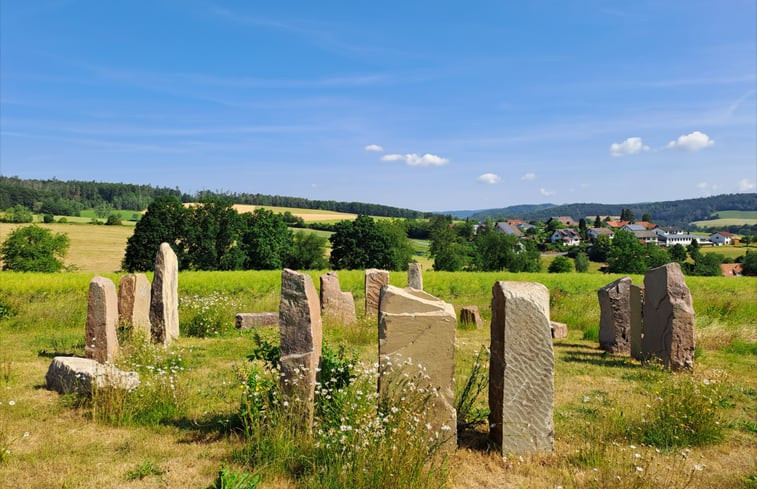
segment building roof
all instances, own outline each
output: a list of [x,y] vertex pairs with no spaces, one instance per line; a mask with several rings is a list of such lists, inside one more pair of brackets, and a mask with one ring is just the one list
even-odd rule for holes
[[517,237],[523,236],[523,233],[516,227],[505,222],[497,222],[495,225],[495,229],[505,234],[509,235],[513,235]]
[[644,239],[648,239],[652,238],[656,239],[658,238],[658,234],[653,231],[648,230],[644,229],[645,230],[633,231],[633,233],[637,238]]
[[590,231],[598,235],[613,235],[614,231],[613,230],[608,228],[601,227],[599,228],[591,228],[587,231]]
[[646,229],[653,229],[658,227],[658,225],[654,223],[646,221],[636,221],[635,224],[643,226]]
[[634,223],[634,224],[629,223],[622,227],[625,229],[633,232],[640,231],[644,231],[648,229],[644,226],[639,224]]
[[712,233],[711,236],[719,234],[720,235],[724,237],[733,237],[733,234],[727,231],[718,231],[720,232]]
[[617,220],[619,221],[607,221],[606,224],[611,227],[614,228],[621,228],[626,225],[629,224],[629,221],[623,221]]
[[724,264],[726,263],[720,265],[721,272],[723,276],[738,276],[742,275],[742,268],[741,264],[735,263]]
[[567,226],[577,226],[578,224],[572,217],[568,216],[553,216],[546,222],[549,222],[553,220],[556,220]]

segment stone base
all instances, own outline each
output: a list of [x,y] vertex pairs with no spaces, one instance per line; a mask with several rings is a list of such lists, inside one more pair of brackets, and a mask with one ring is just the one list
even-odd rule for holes
[[554,321],[550,321],[551,330],[552,338],[555,339],[559,339],[566,338],[568,334],[568,329],[566,324]]
[[134,372],[121,371],[112,365],[99,363],[92,359],[73,357],[54,357],[46,375],[47,388],[63,394],[73,393],[90,394],[94,388],[112,387],[129,390],[136,388],[140,382],[138,374]]
[[240,313],[236,315],[235,324],[236,328],[239,329],[246,330],[259,327],[268,326],[279,326],[279,313],[266,312],[268,313]]

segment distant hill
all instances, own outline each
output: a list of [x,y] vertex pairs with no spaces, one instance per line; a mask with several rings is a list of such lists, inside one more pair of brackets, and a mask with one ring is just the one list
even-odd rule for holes
[[743,194],[726,194],[700,198],[669,201],[622,204],[578,203],[558,205],[544,204],[542,208],[533,208],[537,206],[514,206],[497,209],[474,211],[465,217],[482,220],[490,217],[496,220],[502,219],[545,220],[552,216],[570,216],[577,220],[583,217],[592,216],[620,215],[623,208],[630,208],[638,220],[645,213],[649,213],[655,223],[668,226],[688,226],[691,222],[706,220],[719,211],[757,211],[757,193],[745,193]]
[[505,215],[516,214],[520,215],[525,213],[534,212],[548,208],[555,207],[555,204],[521,204],[499,209],[471,210],[445,211],[438,213],[445,215],[450,215],[457,218],[463,219],[467,218],[482,219],[478,216],[483,216],[484,220],[488,215]]

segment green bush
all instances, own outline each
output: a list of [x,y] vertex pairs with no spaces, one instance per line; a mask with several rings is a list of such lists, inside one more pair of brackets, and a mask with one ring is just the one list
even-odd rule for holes
[[552,262],[549,266],[548,271],[550,273],[568,273],[573,271],[573,265],[570,259],[564,256],[556,256]]
[[63,267],[63,259],[69,247],[69,239],[66,234],[58,233],[54,234],[50,231],[35,225],[15,229],[2,244],[0,251],[3,261],[3,270],[8,270],[26,272],[59,272]]

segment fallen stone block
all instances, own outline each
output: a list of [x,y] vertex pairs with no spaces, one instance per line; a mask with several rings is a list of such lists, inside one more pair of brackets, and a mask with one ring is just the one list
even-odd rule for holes
[[89,394],[95,389],[100,389],[109,387],[130,390],[137,388],[140,383],[138,372],[123,371],[110,364],[101,364],[93,359],[74,357],[54,357],[49,367],[46,377],[47,388],[63,394],[74,393]]
[[237,329],[247,330],[260,327],[271,326],[279,326],[279,313],[265,312],[267,313],[237,313],[235,319],[235,325]]

